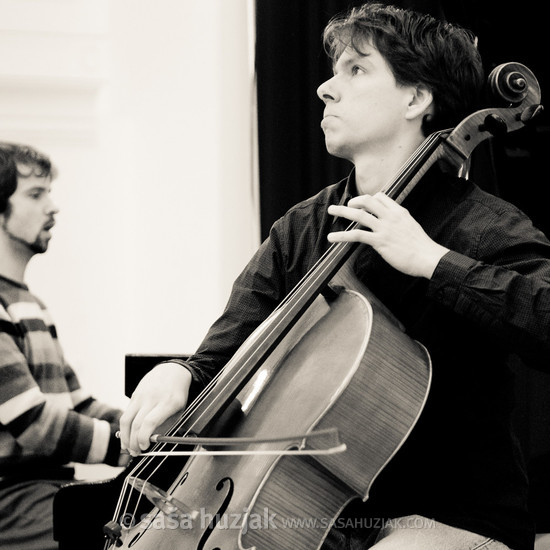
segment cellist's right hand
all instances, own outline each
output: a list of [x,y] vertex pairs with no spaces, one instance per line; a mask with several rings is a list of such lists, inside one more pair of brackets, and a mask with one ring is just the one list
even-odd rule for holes
[[129,405],[120,420],[120,430],[121,448],[134,456],[145,450],[151,445],[150,438],[159,426],[176,414],[181,412],[186,406],[192,379],[190,371],[180,364],[167,362],[158,365],[143,377],[132,395]]

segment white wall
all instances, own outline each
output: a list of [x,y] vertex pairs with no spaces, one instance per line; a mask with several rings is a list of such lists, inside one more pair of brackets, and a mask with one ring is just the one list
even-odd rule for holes
[[98,397],[124,407],[123,366],[125,353],[191,353],[224,305],[233,280],[258,245],[253,136],[254,108],[251,63],[251,23],[248,0],[141,0],[0,0],[0,139],[29,143],[50,154],[60,171],[52,192],[61,210],[48,253],[32,260],[26,277],[30,287],[47,303],[55,320],[65,353],[85,385]]

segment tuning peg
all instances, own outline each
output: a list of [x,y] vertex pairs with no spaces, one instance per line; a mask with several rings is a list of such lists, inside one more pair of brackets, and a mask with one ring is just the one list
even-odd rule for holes
[[539,104],[540,105],[532,105],[527,108],[518,115],[520,120],[525,124],[529,123],[531,120],[542,113],[544,109],[543,105]]
[[503,135],[507,133],[507,125],[504,119],[499,116],[495,114],[490,114],[485,117],[484,122],[479,128],[482,131],[487,131],[494,136],[499,136]]

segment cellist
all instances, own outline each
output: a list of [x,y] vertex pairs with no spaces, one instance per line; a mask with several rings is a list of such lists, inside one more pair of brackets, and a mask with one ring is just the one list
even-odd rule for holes
[[[172,361],[158,365],[142,380],[121,420],[121,443],[134,455],[147,448],[155,428],[184,406],[225,364],[248,335],[273,310],[332,242],[349,240],[366,244],[355,262],[354,272],[403,324],[408,334],[428,348],[433,364],[433,382],[425,410],[407,441],[374,482],[368,502],[348,512],[358,522],[347,529],[333,529],[323,548],[491,550],[532,550],[535,533],[527,509],[527,483],[520,449],[512,429],[513,381],[506,362],[510,352],[543,364],[550,348],[550,242],[517,207],[481,190],[475,183],[432,167],[401,205],[379,192],[431,131],[452,127],[477,108],[484,77],[475,37],[467,30],[409,10],[368,3],[330,21],[325,30],[324,41],[335,71],[316,91],[325,105],[322,127],[328,152],[354,164],[350,175],[290,209],[272,228],[270,234],[236,281],[226,308],[189,361]],[[350,221],[357,221],[364,229],[343,231]]]

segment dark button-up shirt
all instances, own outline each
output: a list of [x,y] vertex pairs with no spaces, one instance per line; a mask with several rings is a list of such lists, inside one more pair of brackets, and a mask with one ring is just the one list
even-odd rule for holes
[[[354,272],[403,324],[408,334],[426,346],[432,359],[433,379],[426,407],[407,441],[373,484],[368,504],[376,516],[389,517],[419,514],[499,540],[517,550],[532,548],[532,532],[526,509],[527,483],[520,450],[512,431],[513,376],[507,365],[508,353],[517,353],[529,362],[548,368],[550,345],[550,243],[518,208],[485,192],[467,180],[448,177],[433,169],[403,203],[432,239],[452,250],[440,260],[431,280],[404,275],[387,264],[373,249],[365,247],[354,264]],[[328,248],[327,235],[332,230],[345,228],[349,222],[328,215],[328,205],[345,203],[355,192],[353,175],[290,209],[272,228],[270,235],[235,282],[227,307],[186,366],[192,370],[196,387],[202,387],[225,365],[249,334],[265,319]]]

